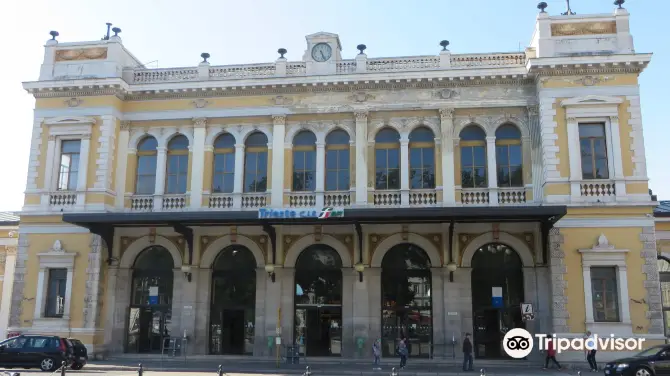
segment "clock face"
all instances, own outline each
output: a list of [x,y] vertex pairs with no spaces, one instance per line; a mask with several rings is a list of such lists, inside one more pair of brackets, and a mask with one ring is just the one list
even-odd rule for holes
[[312,57],[315,61],[320,62],[324,62],[330,59],[332,54],[332,50],[329,44],[325,43],[318,43],[313,47],[312,52]]

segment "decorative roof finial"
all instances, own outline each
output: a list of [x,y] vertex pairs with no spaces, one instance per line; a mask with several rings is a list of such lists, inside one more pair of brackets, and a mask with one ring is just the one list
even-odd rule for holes
[[284,56],[287,52],[288,51],[284,48],[279,48],[277,52],[280,54],[280,58],[284,58]]
[[616,0],[613,4],[618,6],[618,9],[625,9],[621,6],[625,3],[625,0]]
[[447,46],[451,43],[447,40],[443,40],[439,43],[441,44],[439,45],[443,47],[442,51],[446,51],[447,50]]
[[566,12],[562,13],[562,15],[577,15],[571,9],[570,4],[570,0],[566,0],[566,4],[567,8]]
[[52,36],[52,40],[56,40],[56,37],[60,35],[59,34],[57,31],[50,31],[50,33],[48,33]]
[[203,59],[202,63],[208,63],[207,59],[210,58],[210,54],[205,52],[202,52],[204,53],[200,53],[202,54],[200,55]]
[[541,13],[546,13],[545,9],[548,7],[547,3],[545,2],[540,2],[537,6],[538,9],[540,9]]
[[364,54],[364,50],[367,48],[365,44],[359,44],[357,47],[358,50],[360,51],[359,54]]

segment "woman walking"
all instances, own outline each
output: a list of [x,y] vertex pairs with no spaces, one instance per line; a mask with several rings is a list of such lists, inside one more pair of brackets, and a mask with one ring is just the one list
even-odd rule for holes
[[550,335],[547,335],[547,340],[546,344],[547,346],[546,353],[545,366],[542,368],[545,370],[549,367],[549,362],[551,359],[558,368],[560,371],[562,368],[558,362],[555,357],[556,353],[555,345]]

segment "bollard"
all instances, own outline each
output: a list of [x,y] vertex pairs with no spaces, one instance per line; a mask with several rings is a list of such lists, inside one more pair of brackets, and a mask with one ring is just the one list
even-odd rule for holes
[[143,367],[141,363],[139,365],[138,372],[138,376],[142,376],[143,374]]
[[61,368],[61,376],[65,376],[66,374],[66,362],[64,361],[62,361]]
[[223,376],[223,374],[222,365],[219,365],[218,368],[217,375],[219,376]]
[[391,372],[391,376],[398,376],[398,373],[395,367],[393,367]]
[[485,369],[481,368],[483,369],[480,369],[480,376],[485,376],[486,374],[486,373]]
[[311,376],[311,371],[309,366],[306,366],[305,373],[304,371],[303,376]]

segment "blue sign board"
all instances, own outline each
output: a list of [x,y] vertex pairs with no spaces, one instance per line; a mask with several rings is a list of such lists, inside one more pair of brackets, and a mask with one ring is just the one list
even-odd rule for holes
[[149,289],[149,304],[152,305],[156,305],[159,303],[158,300],[158,287],[156,286],[150,286]]
[[502,308],[503,306],[502,287],[492,287],[492,306],[495,308]]
[[304,218],[313,218],[324,219],[334,217],[344,217],[344,208],[325,207],[323,208],[291,208],[287,209],[281,208],[260,208],[258,212],[259,214],[259,219],[281,219]]

